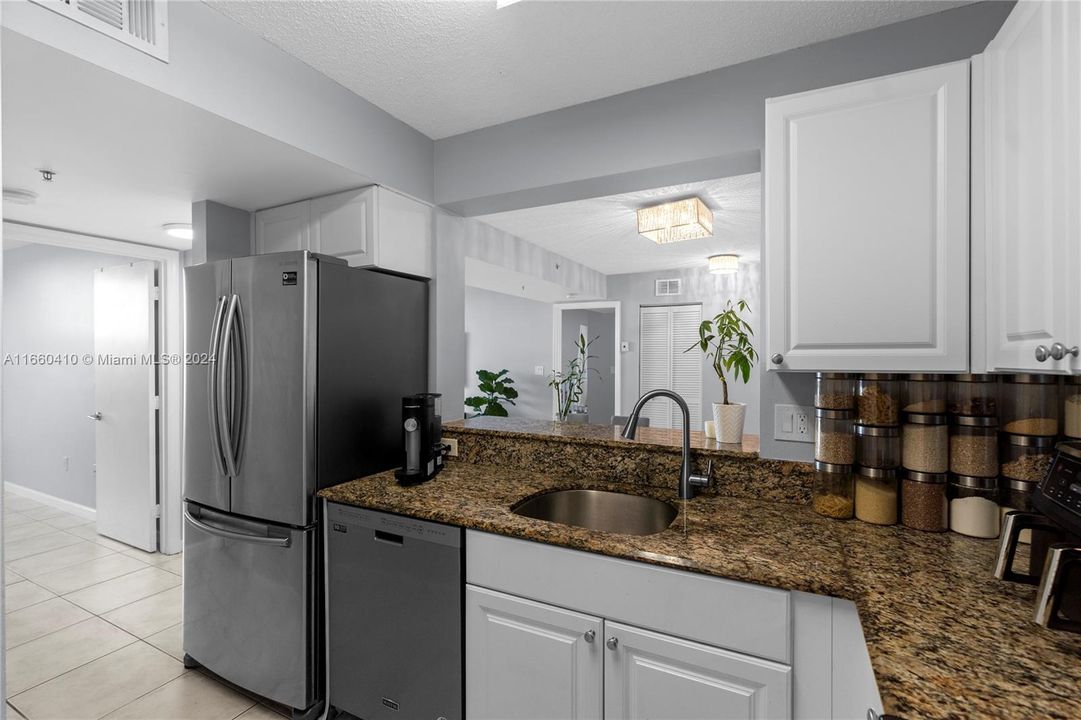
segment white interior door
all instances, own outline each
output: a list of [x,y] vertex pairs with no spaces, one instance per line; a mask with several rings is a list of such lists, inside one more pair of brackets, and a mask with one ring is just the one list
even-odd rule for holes
[[157,550],[156,394],[154,354],[155,350],[155,314],[154,262],[144,261],[99,270],[95,275],[95,386],[96,468],[96,506],[97,530],[101,534],[148,551]]
[[[684,351],[699,340],[698,328],[701,322],[702,305],[644,306],[640,308],[640,395],[655,389],[669,389],[683,397],[689,408],[691,429],[701,426],[702,355],[698,350],[688,353]],[[662,428],[681,428],[683,415],[673,401],[657,397],[644,406],[641,416],[649,418],[651,427]]]

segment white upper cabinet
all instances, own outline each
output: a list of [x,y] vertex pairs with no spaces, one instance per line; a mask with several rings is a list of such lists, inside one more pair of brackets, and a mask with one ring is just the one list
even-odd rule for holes
[[430,206],[379,186],[372,186],[255,212],[255,252],[261,253],[303,249],[343,258],[352,266],[375,267],[423,277],[432,277],[433,210]]
[[964,372],[969,369],[969,62],[964,61],[766,101],[765,140],[765,255],[768,302],[768,368],[787,370],[916,371]]
[[984,54],[985,186],[985,237],[975,241],[986,241],[986,349],[988,370],[1081,371],[1078,356],[1064,352],[1081,344],[1081,151],[1081,5],[1069,2],[1023,2],[1018,3]]
[[309,243],[310,208],[308,200],[272,208],[255,213],[255,237],[254,250],[255,254],[263,254],[308,249]]

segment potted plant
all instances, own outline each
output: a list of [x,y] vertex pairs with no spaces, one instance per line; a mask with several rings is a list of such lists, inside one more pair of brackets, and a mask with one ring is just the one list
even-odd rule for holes
[[561,422],[586,422],[589,415],[581,410],[579,404],[585,389],[585,381],[589,370],[600,376],[594,368],[587,368],[587,360],[596,357],[588,354],[588,348],[597,338],[587,341],[584,335],[580,334],[575,344],[578,351],[574,359],[569,362],[567,371],[556,370],[549,376],[548,385],[555,390],[557,403],[557,419]]
[[502,403],[506,402],[515,406],[514,399],[520,395],[514,387],[514,380],[507,376],[508,370],[504,369],[497,372],[482,369],[475,372],[479,382],[478,389],[481,395],[469,397],[464,401],[466,405],[474,409],[481,415],[489,416],[508,417],[508,412]]
[[753,332],[749,324],[741,317],[741,313],[750,313],[748,303],[742,299],[736,302],[727,301],[722,311],[711,320],[703,320],[699,329],[701,339],[684,352],[700,349],[712,362],[712,366],[722,385],[722,402],[712,402],[713,415],[718,441],[722,443],[742,443],[746,404],[729,402],[728,382],[729,378],[746,382],[758,357],[752,343]]

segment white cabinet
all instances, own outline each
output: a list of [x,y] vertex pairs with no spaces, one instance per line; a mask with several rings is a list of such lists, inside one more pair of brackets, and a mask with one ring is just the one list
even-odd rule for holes
[[711,647],[614,622],[605,622],[604,703],[606,720],[647,720],[653,718],[679,718],[684,720],[789,718],[791,667]]
[[466,717],[476,720],[601,719],[603,712],[602,641],[603,623],[598,618],[467,585],[466,594]]
[[433,212],[431,207],[382,187],[372,186],[255,212],[255,253],[303,249],[343,258],[352,266],[375,267],[423,277],[432,277]]
[[262,254],[309,249],[310,208],[308,200],[255,212],[254,237],[254,254]]
[[786,370],[968,371],[969,318],[969,65],[966,61],[768,100],[766,106],[765,149],[765,250],[769,368]]
[[1081,362],[1076,356],[1048,357],[1036,349],[1061,343],[1068,349],[1081,344],[1081,89],[1081,5],[1072,2],[1019,2],[984,53],[985,215],[987,313],[986,320],[987,364],[989,370],[1081,371]]

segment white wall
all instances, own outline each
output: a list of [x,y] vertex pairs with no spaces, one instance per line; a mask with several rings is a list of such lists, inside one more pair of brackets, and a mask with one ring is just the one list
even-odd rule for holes
[[[504,404],[510,416],[548,420],[552,418],[552,391],[547,385],[547,371],[551,361],[552,327],[552,308],[550,304],[467,286],[465,293],[466,395],[478,394],[475,370],[482,369],[497,371],[507,368],[519,394],[515,405]],[[545,376],[534,375],[536,365],[545,366]],[[449,417],[457,409],[444,405]]]
[[[88,507],[95,507],[94,462],[94,424],[85,417],[94,411],[94,368],[86,364],[33,366],[5,363],[2,372],[3,417],[2,479]],[[94,268],[123,264],[127,258],[42,245],[28,245],[3,252],[3,355],[26,353],[94,353]],[[68,457],[68,469],[64,468],[64,457]]]
[[[701,302],[703,319],[710,319],[720,311],[727,300],[746,299],[752,312],[747,318],[756,335],[763,319],[760,298],[760,263],[741,263],[738,273],[730,275],[713,275],[704,268],[693,268],[607,276],[608,299],[622,301],[621,340],[630,342],[630,350],[621,354],[622,386],[622,405],[625,410],[631,408],[639,396],[639,342],[640,306],[645,305],[671,305]],[[748,403],[744,429],[747,434],[758,434],[760,429],[760,410],[759,389],[761,377],[767,367],[761,361],[753,370],[749,384],[729,380],[729,401]],[[702,359],[702,396],[703,418],[711,417],[710,403],[722,399],[721,384],[705,356],[697,351]],[[655,297],[655,279],[682,278],[683,293],[679,296]]]

